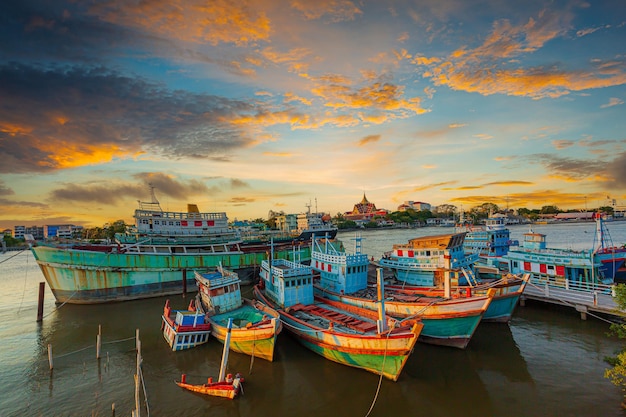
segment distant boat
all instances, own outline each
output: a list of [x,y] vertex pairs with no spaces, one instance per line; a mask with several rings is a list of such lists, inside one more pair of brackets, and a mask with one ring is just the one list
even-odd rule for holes
[[307,213],[302,213],[297,215],[298,236],[296,239],[300,241],[309,241],[315,236],[319,238],[323,238],[334,239],[338,231],[338,228],[330,222],[330,217],[318,212],[312,213],[310,209],[310,204],[307,204]]
[[230,347],[233,351],[272,361],[274,357],[274,351],[276,339],[282,328],[278,312],[256,300],[250,300],[241,297],[240,280],[237,274],[224,268],[218,267],[216,271],[205,273],[194,272],[198,287],[198,295],[196,299],[196,306],[206,317],[207,322],[211,324],[211,332],[216,339],[223,343],[228,333],[227,324],[232,320]]
[[198,346],[207,342],[211,333],[211,325],[205,319],[204,315],[196,311],[184,310],[171,310],[169,300],[166,300],[162,317],[162,331],[165,339],[173,351],[184,350]]
[[232,326],[232,318],[227,324],[227,333],[225,338],[219,377],[217,382],[213,382],[212,378],[209,377],[206,384],[191,384],[187,383],[185,373],[181,377],[181,381],[174,381],[178,386],[182,388],[196,393],[233,399],[242,391],[242,385],[245,379],[238,373],[234,376],[231,374],[225,374],[228,362],[228,356],[230,340],[230,333]]
[[385,377],[393,381],[397,380],[417,341],[423,324],[415,320],[408,320],[402,323],[387,316],[384,309],[374,312],[314,297],[313,291],[311,267],[291,261],[270,259],[263,262],[261,269],[261,281],[254,289],[255,297],[267,305],[278,310],[286,327],[302,345],[327,359],[345,365],[365,370]]
[[331,242],[319,240],[313,241],[311,267],[319,273],[319,283],[315,283],[315,294],[329,300],[336,301],[374,311],[379,308],[379,291],[383,291],[385,309],[388,315],[401,319],[418,318],[425,324],[420,334],[420,341],[440,345],[462,348],[466,347],[492,301],[495,290],[483,295],[458,298],[447,298],[437,295],[410,294],[392,289],[379,284],[368,286],[368,257],[360,252],[360,237],[356,237],[357,243],[355,253],[349,254]]
[[[269,249],[269,243],[253,246],[244,245],[236,232],[229,228],[227,215],[223,212],[200,212],[195,204],[189,204],[187,212],[163,211],[151,188],[152,202],[139,202],[139,207],[135,212],[135,226],[128,233],[116,235],[116,241],[106,244],[94,244],[83,242],[63,242],[39,243],[30,248],[48,284],[58,303],[83,304],[92,304],[123,301],[177,294],[196,288],[192,271],[207,271],[220,265],[236,271],[241,275],[247,273],[256,274],[261,263]],[[275,258],[290,258],[293,245],[279,247],[275,252]],[[307,242],[299,242],[301,259],[306,259],[310,250]]]

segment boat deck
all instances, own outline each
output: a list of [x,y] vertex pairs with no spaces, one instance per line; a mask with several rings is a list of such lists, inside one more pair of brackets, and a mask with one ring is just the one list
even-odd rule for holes
[[353,316],[330,309],[320,305],[298,305],[290,307],[292,312],[298,311],[308,313],[315,316],[321,317],[334,324],[340,325],[359,332],[364,333],[375,331],[377,327],[376,323],[369,321],[365,321]]

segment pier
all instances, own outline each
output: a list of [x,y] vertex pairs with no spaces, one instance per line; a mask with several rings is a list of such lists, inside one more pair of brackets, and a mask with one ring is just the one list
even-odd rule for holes
[[589,313],[598,313],[618,317],[626,317],[624,312],[620,311],[614,297],[614,291],[613,286],[600,284],[573,285],[565,281],[565,285],[556,285],[553,283],[540,280],[533,278],[526,287],[523,294],[520,299],[520,305],[524,305],[526,299],[573,308],[580,313],[581,319],[586,320]]

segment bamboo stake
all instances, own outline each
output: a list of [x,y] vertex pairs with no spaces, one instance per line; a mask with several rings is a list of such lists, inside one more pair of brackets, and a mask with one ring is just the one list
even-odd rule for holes
[[49,367],[52,372],[53,369],[53,364],[52,349],[52,345],[50,344],[48,344],[48,351]]
[[43,318],[44,297],[45,293],[45,282],[40,282],[39,285],[38,309],[37,314],[37,322],[41,322]]
[[99,359],[101,358],[101,325],[99,325],[97,338],[96,349],[96,358]]

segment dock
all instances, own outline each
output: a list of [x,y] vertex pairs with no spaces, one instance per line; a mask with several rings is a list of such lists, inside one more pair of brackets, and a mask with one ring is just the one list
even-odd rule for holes
[[526,300],[533,300],[573,308],[580,313],[581,319],[586,320],[588,314],[592,314],[596,313],[611,316],[625,318],[626,312],[620,311],[614,297],[614,291],[613,286],[600,284],[568,285],[566,280],[564,285],[558,285],[553,282],[548,282],[532,278],[526,287],[523,294],[520,299],[520,305],[523,306]]

